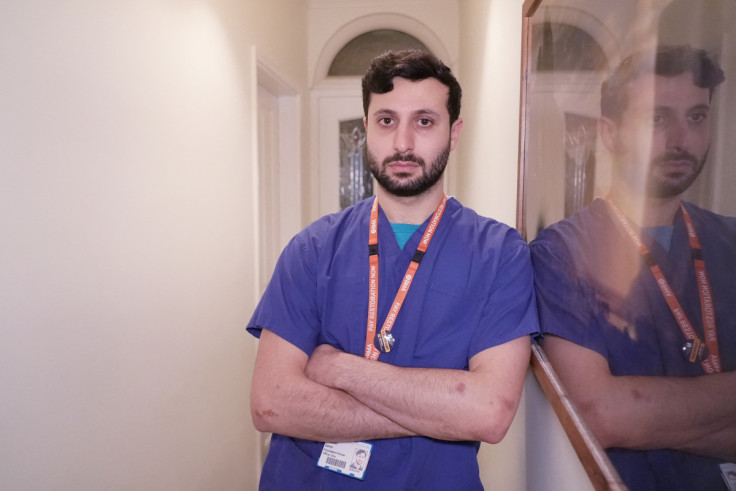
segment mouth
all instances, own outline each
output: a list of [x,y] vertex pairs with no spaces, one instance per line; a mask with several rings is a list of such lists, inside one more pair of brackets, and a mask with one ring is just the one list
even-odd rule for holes
[[675,155],[671,153],[670,155],[666,155],[655,160],[654,164],[654,168],[667,173],[686,173],[690,172],[697,167],[697,160],[693,156],[680,154]]
[[386,171],[391,174],[396,178],[409,178],[417,174],[418,170],[422,167],[420,165],[414,162],[395,161],[389,163],[386,167]]
[[688,160],[670,160],[658,163],[657,168],[662,172],[678,174],[691,172],[695,166],[694,163]]
[[411,174],[415,172],[417,168],[423,167],[422,160],[413,154],[402,155],[397,153],[384,160],[384,166],[391,171],[397,174]]
[[401,168],[412,169],[420,166],[420,164],[412,161],[404,161],[398,160],[396,161],[392,161],[388,163],[388,166],[394,169],[403,169]]

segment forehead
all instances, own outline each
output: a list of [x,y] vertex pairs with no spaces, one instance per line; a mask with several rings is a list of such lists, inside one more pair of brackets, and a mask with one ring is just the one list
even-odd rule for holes
[[661,107],[686,110],[692,107],[700,105],[708,105],[710,96],[709,89],[698,87],[694,84],[692,72],[685,72],[676,76],[668,77],[650,74],[639,77],[627,85],[628,110],[650,110],[654,108]]
[[413,81],[396,76],[393,80],[393,90],[383,94],[372,93],[368,111],[370,115],[381,111],[410,112],[431,111],[441,115],[449,116],[447,105],[449,94],[449,88],[438,80],[434,78]]

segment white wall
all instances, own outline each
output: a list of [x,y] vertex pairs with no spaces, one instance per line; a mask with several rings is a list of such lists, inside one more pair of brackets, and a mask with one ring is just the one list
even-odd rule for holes
[[258,468],[255,432],[249,419],[248,395],[254,343],[242,329],[254,306],[253,113],[254,73],[251,47],[302,86],[306,82],[304,4],[292,1],[140,0],[112,3],[89,0],[10,0],[0,3],[0,338],[0,488],[17,490],[70,489],[254,489]]

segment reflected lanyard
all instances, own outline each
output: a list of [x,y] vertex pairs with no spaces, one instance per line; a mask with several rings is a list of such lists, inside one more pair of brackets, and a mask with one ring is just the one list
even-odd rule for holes
[[[698,285],[705,338],[705,347],[698,337],[685,313],[660,268],[639,235],[621,211],[610,198],[606,198],[607,203],[618,219],[626,233],[638,249],[641,256],[645,263],[649,268],[660,290],[683,334],[688,341],[683,349],[689,349],[688,360],[693,363],[702,360],[701,364],[706,374],[720,373],[721,369],[713,302],[711,290],[705,269],[705,263],[702,257],[702,247],[697,236],[693,222],[689,214],[681,204],[680,208],[686,225]],[[700,355],[706,346],[708,354],[707,359]]]
[[365,359],[377,360],[381,351],[390,353],[395,341],[391,334],[391,330],[407,294],[420,263],[446,208],[447,196],[444,195],[424,233],[423,237],[413,256],[398,290],[390,310],[384,322],[380,333],[376,337],[378,297],[378,197],[374,198],[371,212],[369,228],[369,293],[367,327],[365,347]]

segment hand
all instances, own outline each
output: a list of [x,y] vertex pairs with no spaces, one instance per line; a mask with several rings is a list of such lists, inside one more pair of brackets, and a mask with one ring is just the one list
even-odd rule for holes
[[305,374],[307,378],[315,382],[328,387],[334,387],[334,381],[339,370],[336,365],[338,356],[343,352],[332,346],[327,344],[322,344],[315,349],[309,358],[305,368]]

